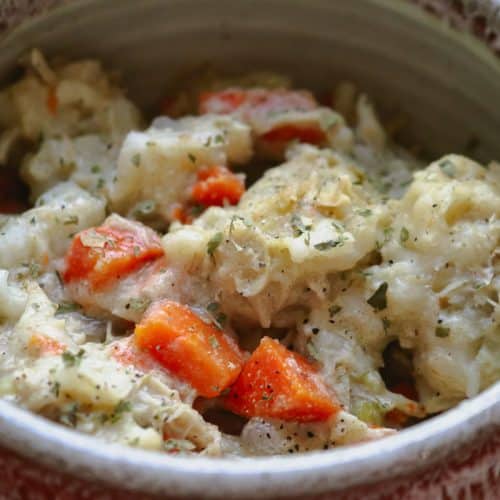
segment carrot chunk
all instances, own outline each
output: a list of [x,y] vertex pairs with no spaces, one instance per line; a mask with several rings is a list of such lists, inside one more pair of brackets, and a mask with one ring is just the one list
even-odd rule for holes
[[234,384],[225,400],[226,408],[233,412],[249,418],[253,417],[274,418],[290,421],[304,422],[325,421],[339,410],[339,406],[333,395],[328,391],[321,378],[312,365],[304,358],[298,354],[288,350],[277,341],[265,336],[244,366],[240,375]]
[[293,112],[305,112],[317,109],[318,103],[310,92],[302,91],[294,91],[283,89],[244,89],[232,88],[221,91],[201,93],[199,97],[199,111],[202,115],[206,113],[223,114],[233,114],[240,119],[248,123],[252,128],[256,128],[261,139],[270,143],[276,143],[285,144],[293,140],[318,145],[326,141],[326,135],[319,122],[305,123],[295,123],[288,113]]
[[200,114],[212,113],[217,114],[231,114],[237,111],[244,111],[246,115],[242,118],[248,118],[253,114],[261,114],[265,113],[269,114],[293,111],[305,111],[317,108],[317,103],[313,96],[309,92],[301,91],[292,91],[284,89],[251,89],[231,88],[216,92],[204,92],[199,95],[199,110]]
[[142,320],[135,328],[135,340],[139,348],[150,352],[157,361],[175,375],[191,384],[202,397],[215,397],[232,384],[239,374],[243,364],[243,357],[236,343],[214,325],[206,323],[188,307],[176,302],[165,300],[153,304],[146,313]]
[[66,266],[63,276],[64,283],[69,283],[79,280],[87,280],[91,288],[96,291],[104,288],[115,280],[137,269],[146,263],[162,256],[163,252],[159,238],[148,233],[136,232],[130,229],[110,227],[104,225],[99,227],[85,230],[77,234],[74,238],[66,256]]
[[192,222],[192,218],[188,212],[187,208],[179,204],[174,206],[171,211],[171,219],[174,220],[181,222],[183,224],[189,224]]
[[226,168],[219,166],[214,166],[199,170],[198,175],[198,182],[193,186],[191,194],[192,200],[199,205],[208,206],[223,206],[225,202],[234,205],[238,203],[245,190],[244,183],[240,178]]
[[66,346],[62,343],[45,335],[35,334],[31,336],[28,342],[28,349],[32,352],[38,355],[55,355],[60,354],[66,350]]
[[249,98],[248,91],[241,89],[227,89],[219,92],[202,92],[199,97],[199,109],[201,114],[211,113],[220,114],[229,114],[233,112],[246,102]]

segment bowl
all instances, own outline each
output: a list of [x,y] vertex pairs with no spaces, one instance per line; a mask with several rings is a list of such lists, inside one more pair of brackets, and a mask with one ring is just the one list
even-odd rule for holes
[[[347,2],[324,0],[123,0],[116,3],[99,0],[26,0],[0,5],[0,27],[5,31],[0,41],[0,81],[7,82],[16,76],[16,61],[33,45],[52,55],[101,58],[109,68],[120,70],[132,99],[151,114],[175,75],[205,63],[236,72],[251,68],[288,72],[298,84],[320,90],[331,87],[339,79],[351,79],[372,95],[383,110],[404,110],[411,118],[407,139],[423,146],[430,157],[447,152],[463,152],[484,161],[500,157],[500,64],[495,52],[500,2],[474,2],[367,0]],[[185,458],[151,453],[102,443],[31,414],[0,400],[0,494],[4,498],[98,498],[149,498],[156,495],[165,498],[442,498],[470,494],[474,498],[500,498],[500,383],[447,412],[382,440],[328,451],[287,457],[230,459]]]

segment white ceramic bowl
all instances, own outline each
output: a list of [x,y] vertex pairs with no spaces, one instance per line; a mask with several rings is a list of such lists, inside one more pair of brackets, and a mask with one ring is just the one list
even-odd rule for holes
[[[487,47],[472,36],[453,29],[407,0],[86,0],[29,2],[20,0],[0,6],[0,21],[23,21],[0,40],[0,80],[9,81],[17,58],[34,45],[53,55],[101,57],[110,67],[121,69],[132,97],[146,109],[153,110],[169,80],[180,71],[207,62],[235,71],[257,68],[275,69],[293,75],[297,83],[319,89],[331,88],[336,80],[350,78],[373,96],[384,109],[398,108],[411,115],[411,136],[432,155],[448,152],[463,152],[472,138],[481,138],[472,154],[482,160],[500,158],[500,62]],[[433,419],[376,442],[306,455],[235,460],[173,457],[109,445],[61,427],[0,401],[0,444],[20,456],[88,481],[99,481],[110,486],[177,497],[258,498],[328,495],[375,482],[387,485],[397,477],[413,474],[460,455],[500,432],[500,384]],[[478,2],[493,16],[497,8],[493,2]],[[498,459],[500,446],[492,451]]]

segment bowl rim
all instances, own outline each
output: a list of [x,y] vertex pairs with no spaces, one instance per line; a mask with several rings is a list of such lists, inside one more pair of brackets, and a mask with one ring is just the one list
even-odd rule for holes
[[500,427],[500,382],[471,399],[466,400],[444,413],[391,436],[365,443],[347,446],[332,450],[285,456],[245,458],[184,457],[140,450],[116,444],[105,444],[95,437],[76,432],[17,407],[4,400],[0,400],[0,441],[5,447],[60,470],[80,477],[99,480],[108,485],[151,493],[171,492],[180,497],[188,496],[256,498],[267,498],[292,491],[297,495],[318,494],[391,478],[428,467],[433,463],[450,457],[455,450],[478,439],[483,435]]
[[[291,491],[296,496],[336,491],[396,477],[423,469],[441,460],[449,459],[453,452],[486,434],[500,428],[500,381],[472,399],[466,400],[444,413],[389,437],[380,440],[323,451],[283,456],[244,458],[180,457],[105,443],[95,438],[61,426],[0,399],[0,442],[4,447],[48,466],[84,479],[96,479],[108,485],[151,493],[169,493],[178,497],[272,498],[278,495],[289,496]],[[6,42],[14,32],[29,25],[30,19],[0,37],[0,42]],[[492,57],[477,49],[474,55],[491,62]],[[66,1],[57,10],[69,9],[77,3]],[[388,4],[388,0],[369,0],[373,2]],[[390,6],[402,10],[410,6]],[[469,50],[473,49],[478,45],[470,44]]]

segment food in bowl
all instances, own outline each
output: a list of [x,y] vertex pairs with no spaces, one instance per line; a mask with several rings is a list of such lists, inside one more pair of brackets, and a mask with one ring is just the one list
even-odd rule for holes
[[[26,75],[0,93],[0,163],[16,166],[30,190],[33,207],[18,214],[2,215],[0,231],[0,395],[17,405],[105,441],[172,453],[234,456],[287,454],[334,447],[384,437],[473,396],[500,378],[499,306],[500,164],[482,165],[460,155],[449,155],[427,165],[391,140],[392,123],[383,127],[370,100],[349,83],[341,83],[321,104],[311,91],[294,89],[286,77],[261,72],[233,79],[200,74],[163,102],[161,115],[147,128],[142,114],[98,61],[51,62],[35,49],[26,62]],[[243,169],[255,182],[245,188]]]

